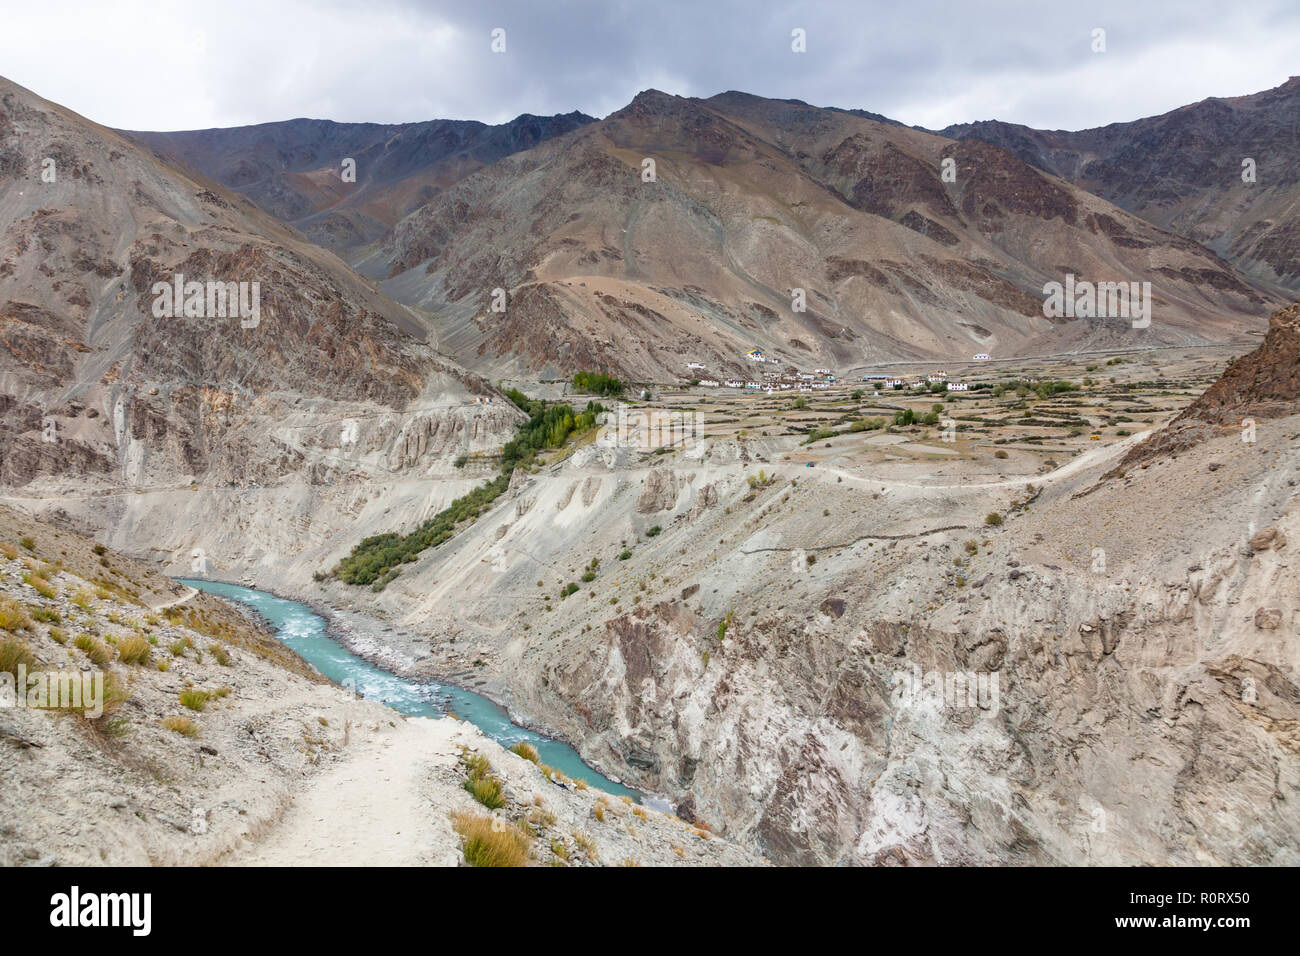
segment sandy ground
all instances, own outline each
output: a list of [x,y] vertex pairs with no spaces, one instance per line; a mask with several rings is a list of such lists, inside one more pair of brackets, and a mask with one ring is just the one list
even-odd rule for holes
[[409,719],[378,732],[371,745],[353,749],[346,758],[309,780],[268,838],[220,860],[221,864],[270,866],[456,865],[460,858],[444,813],[439,815],[426,785],[432,765],[454,768],[464,736],[453,720]]

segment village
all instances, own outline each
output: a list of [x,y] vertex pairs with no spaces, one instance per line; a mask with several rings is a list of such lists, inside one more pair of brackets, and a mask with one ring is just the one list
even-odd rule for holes
[[[689,362],[686,366],[692,386],[760,391],[770,394],[782,391],[810,392],[828,389],[840,380],[830,368],[817,368],[810,372],[805,372],[776,358],[766,356],[760,348],[753,348],[745,353],[745,360],[756,365],[772,365],[771,369],[763,371],[758,378],[706,378],[707,367],[701,362]],[[969,383],[949,380],[948,372],[940,370],[910,379],[882,374],[866,374],[860,380],[876,390],[926,389],[936,392],[941,391],[962,392],[970,390]],[[974,355],[974,361],[986,361],[991,358],[987,353]]]

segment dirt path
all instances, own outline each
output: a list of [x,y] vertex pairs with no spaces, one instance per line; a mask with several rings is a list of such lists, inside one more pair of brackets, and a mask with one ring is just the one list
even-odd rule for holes
[[942,484],[935,484],[879,478],[852,473],[839,468],[818,468],[820,474],[842,476],[845,480],[861,482],[887,489],[930,490],[983,490],[997,488],[1022,487],[1027,483],[1048,484],[1070,477],[1093,466],[1119,457],[1131,447],[1151,434],[1157,429],[1148,429],[1111,444],[1089,449],[1063,465],[1043,475],[1018,477],[1014,479],[988,482],[960,481]]
[[187,593],[176,599],[153,606],[152,610],[156,612],[168,608],[187,602],[199,593],[196,589],[187,586]]
[[346,866],[387,865],[404,866],[456,865],[458,857],[446,813],[437,811],[427,783],[431,765],[456,763],[457,754],[451,722],[411,718],[377,731],[363,741],[354,741],[352,751],[338,764],[308,779],[280,821],[261,842],[229,855],[221,864],[248,866]]

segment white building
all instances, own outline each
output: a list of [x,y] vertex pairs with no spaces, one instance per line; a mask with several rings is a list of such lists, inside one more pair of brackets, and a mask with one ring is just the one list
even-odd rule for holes
[[966,383],[949,382],[948,385],[948,391],[958,392],[956,391],[964,392],[969,390],[969,385]]
[[990,354],[986,353],[979,353],[974,355],[973,359],[976,361],[986,361],[991,359]]

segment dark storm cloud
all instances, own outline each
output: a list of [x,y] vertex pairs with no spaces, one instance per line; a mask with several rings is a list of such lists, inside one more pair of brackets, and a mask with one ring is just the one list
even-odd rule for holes
[[[419,0],[174,3],[124,1],[65,5],[57,18],[35,4],[8,12],[0,49],[5,75],[101,122],[128,128],[187,128],[260,122],[299,116],[389,122],[445,117],[503,121],[521,113],[585,112],[603,117],[649,87],[683,95],[706,96],[729,89],[874,111],[928,127],[994,117],[1045,127],[1076,128],[1149,115],[1212,95],[1238,95],[1278,85],[1300,59],[1300,4],[1272,0],[1231,5],[1170,0],[1079,3],[832,2],[808,3],[683,0],[460,3]],[[806,30],[807,53],[792,52],[791,32]],[[506,52],[491,52],[491,31],[505,29]],[[1105,30],[1106,51],[1093,52],[1093,29]]]

